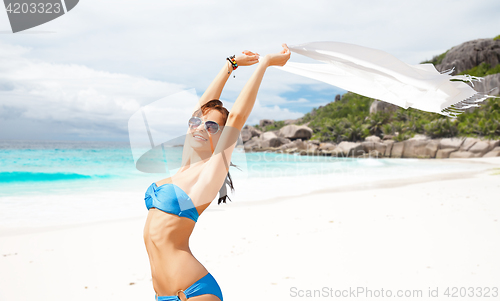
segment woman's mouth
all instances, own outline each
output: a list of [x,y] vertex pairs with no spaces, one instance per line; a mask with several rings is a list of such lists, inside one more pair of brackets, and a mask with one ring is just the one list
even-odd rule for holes
[[207,139],[206,139],[202,136],[198,134],[193,134],[193,138],[196,140],[201,141],[207,141]]

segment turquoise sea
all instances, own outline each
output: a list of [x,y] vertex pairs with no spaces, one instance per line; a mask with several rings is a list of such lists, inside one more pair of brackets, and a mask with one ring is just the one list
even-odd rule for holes
[[[141,216],[146,213],[143,200],[145,191],[151,183],[167,177],[166,173],[145,173],[136,169],[129,142],[35,141],[0,141],[0,228],[33,227],[76,223]],[[287,195],[303,194],[316,190],[351,184],[360,184],[385,179],[391,179],[454,172],[465,172],[485,168],[479,164],[468,164],[438,160],[396,159],[363,159],[320,157],[266,153],[246,153],[241,150],[236,150],[232,160],[239,168],[231,167],[231,172],[236,190],[233,201],[251,201]],[[180,162],[183,147],[173,147],[165,150],[165,160],[172,162]]]

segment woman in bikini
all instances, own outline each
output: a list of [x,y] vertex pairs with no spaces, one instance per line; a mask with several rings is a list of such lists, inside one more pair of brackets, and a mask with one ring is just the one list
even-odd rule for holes
[[[218,284],[209,272],[191,253],[188,242],[199,215],[207,208],[217,195],[228,174],[230,160],[240,132],[253,108],[264,73],[269,66],[284,66],[290,57],[290,51],[284,43],[280,53],[269,54],[259,60],[259,55],[248,51],[239,56],[228,58],[220,72],[199,100],[199,108],[195,110],[189,121],[189,128],[185,140],[181,167],[176,174],[171,177],[152,184],[148,189],[145,196],[146,205],[149,210],[144,230],[144,239],[151,266],[153,285],[158,301],[174,301],[178,300],[203,301],[223,301],[222,294]],[[219,99],[224,86],[232,71],[239,66],[249,66],[257,63],[257,67],[238,97],[230,113],[223,107]],[[226,200],[221,197],[219,203]]]

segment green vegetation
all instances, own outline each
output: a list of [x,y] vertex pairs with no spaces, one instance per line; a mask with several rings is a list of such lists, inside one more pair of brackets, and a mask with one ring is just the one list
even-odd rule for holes
[[475,67],[468,70],[466,70],[460,73],[461,74],[467,74],[475,76],[482,77],[493,74],[500,73],[500,64],[498,64],[493,67],[489,66],[491,65],[484,62],[479,65]]
[[264,130],[269,131],[278,130],[285,126],[285,125],[284,121],[277,121],[272,124],[265,127],[266,129]]
[[313,135],[312,139],[318,139],[321,141],[354,141],[363,139],[370,134],[369,129],[363,124],[369,114],[369,110],[372,100],[363,96],[348,92],[338,101],[332,102],[321,108],[312,110],[312,112],[306,114],[302,119],[302,123],[309,122],[308,126],[313,129]]
[[[313,109],[311,113],[307,113],[302,119],[302,124],[311,121],[315,121],[324,117],[333,118],[338,118],[347,117],[350,115],[355,116],[362,119],[366,118],[369,114],[369,109],[373,100],[371,99],[354,93],[348,92],[338,101],[332,102],[321,108],[317,109]],[[316,124],[319,126],[320,124]]]
[[[476,137],[496,140],[500,139],[500,98],[491,98],[479,103],[480,107],[470,112],[463,113],[454,119],[435,113],[426,112],[411,108],[407,109],[397,107],[394,111],[383,113],[369,114],[369,109],[374,100],[348,91],[339,101],[331,102],[323,107],[315,109],[301,118],[300,124],[307,124],[313,131],[312,139],[316,139],[324,142],[329,141],[337,143],[344,141],[360,141],[372,134],[383,138],[388,136],[397,141],[407,140],[417,134],[423,134],[433,138],[462,137]],[[500,73],[500,64],[492,66],[483,62],[478,66],[460,73],[481,77],[493,74]],[[284,121],[278,121],[261,129],[257,124],[256,128],[265,131],[276,130],[285,126]],[[422,62],[437,65],[441,63],[448,52],[448,50],[429,61]],[[500,40],[500,35],[493,39]]]
[[[340,101],[332,102],[325,106],[305,115],[302,119],[303,123],[309,122],[309,126],[313,129],[313,138],[322,141],[333,141],[333,142],[362,140],[369,135],[375,135],[381,137],[390,136],[397,141],[402,141],[410,138],[417,134],[423,134],[433,138],[458,137],[482,137],[488,139],[500,139],[500,98],[488,99],[480,103],[480,107],[470,112],[463,113],[454,119],[435,113],[431,113],[409,108],[410,109],[397,108],[394,112],[386,113],[369,114],[369,109],[373,100],[363,96],[349,92],[344,95]],[[462,73],[480,77],[500,72],[500,64],[493,66],[483,63]],[[441,64],[448,51],[446,51],[430,60],[421,63],[431,63],[435,65]],[[500,35],[493,39],[500,41]]]
[[360,141],[371,135],[382,137],[390,135],[397,141],[402,141],[410,138],[417,134],[423,134],[433,138],[460,137],[483,137],[489,139],[500,139],[500,98],[484,100],[479,107],[468,113],[463,113],[454,119],[439,114],[426,112],[411,108],[407,109],[397,108],[394,112],[369,114],[369,108],[373,100],[363,96],[349,92],[344,95],[340,101],[332,102],[323,107],[306,114],[302,119],[302,123],[309,122],[308,126],[313,129],[313,139],[317,139],[323,142],[330,141],[337,143],[344,141]]
[[500,40],[500,35],[499,35],[495,37],[494,40]]
[[446,52],[439,55],[433,57],[432,60],[422,62],[421,64],[427,63],[431,63],[435,65],[437,65],[441,64],[444,58],[448,52],[449,50],[446,51]]
[[266,127],[260,127],[259,125],[255,125],[254,127],[259,130],[264,131],[271,131],[278,130],[285,126],[285,122],[283,121],[275,121],[273,124],[265,126]]

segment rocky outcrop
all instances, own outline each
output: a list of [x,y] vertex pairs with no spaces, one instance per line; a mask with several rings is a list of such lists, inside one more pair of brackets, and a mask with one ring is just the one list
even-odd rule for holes
[[265,132],[261,134],[259,138],[262,140],[269,140],[274,138],[278,138],[278,135],[273,131],[268,131],[270,132]]
[[368,137],[362,142],[350,142],[344,141],[338,144],[328,142],[322,143],[317,140],[308,140],[296,139],[292,140],[279,136],[279,131],[267,132],[259,136],[255,136],[245,143],[244,147],[246,151],[267,151],[289,153],[297,153],[301,155],[313,155],[343,157],[360,158],[435,158],[439,159],[454,158],[495,157],[500,155],[500,141],[484,140],[476,138],[454,138],[432,139],[423,135],[418,135],[405,141],[397,142],[393,140],[382,140],[375,136]]
[[262,119],[261,121],[260,119],[259,126],[262,128],[266,127],[266,126],[274,124],[275,121],[274,120],[266,119]]
[[495,147],[494,149],[484,155],[483,157],[495,157],[500,156],[500,147]]
[[410,139],[403,142],[404,144],[403,152],[402,157],[405,158],[433,158],[435,157],[439,147],[439,141],[433,141],[429,139]]
[[348,157],[355,157],[361,155],[364,153],[362,144],[357,142],[350,142],[344,141],[339,144],[338,145],[333,151],[337,156]]
[[259,137],[262,133],[262,131],[258,130],[254,127],[249,125],[245,125],[242,130],[241,133],[242,138],[243,142],[247,142],[248,141],[254,137]]
[[500,73],[489,75],[488,75],[484,77],[483,78],[480,82],[474,82],[474,89],[479,92],[483,92],[488,94],[489,95],[500,95]]
[[296,140],[289,142],[280,146],[280,148],[283,152],[284,151],[288,150],[288,153],[291,153],[296,152],[300,150],[305,150],[306,148],[306,144],[300,139],[296,139]]
[[312,129],[306,126],[300,126],[292,124],[282,127],[279,132],[281,136],[292,140],[297,139],[299,139],[306,140],[311,138],[313,132]]
[[423,158],[435,158],[438,150],[439,150],[439,141],[437,140],[432,140],[427,143],[427,144],[424,151]]
[[329,151],[334,150],[337,146],[336,144],[332,143],[320,143],[318,149],[323,151],[324,150]]
[[463,158],[482,157],[489,153],[489,156],[500,156],[500,152],[495,151],[500,145],[500,141],[483,140],[476,138],[456,138],[430,139],[422,136],[417,139],[413,138],[405,141],[394,143],[390,155],[386,149],[385,157],[400,158],[436,158],[440,159],[449,158]]
[[370,157],[384,157],[385,155],[386,149],[388,145],[384,143],[371,141],[365,141],[361,143],[364,154]]
[[440,139],[439,148],[440,149],[450,149],[457,150],[462,144],[464,140],[463,138],[443,138],[445,139]]
[[278,130],[262,132],[248,125],[243,128],[242,133],[245,151],[266,151],[305,155],[314,155],[359,158],[436,158],[440,159],[455,158],[492,157],[500,156],[500,140],[487,140],[469,137],[465,138],[460,137],[450,138],[432,139],[425,135],[418,134],[408,140],[399,142],[394,141],[391,136],[384,136],[384,140],[374,135],[366,137],[363,142],[353,142],[343,141],[338,144],[330,142],[321,142],[317,140],[309,140],[314,132],[306,125],[289,124]]
[[[477,40],[469,41],[455,47],[454,47],[448,51],[440,64],[436,65],[436,69],[439,71],[444,71],[449,69],[456,68],[452,74],[458,74],[478,66],[483,63],[489,64],[490,67],[494,67],[500,63],[500,40],[486,39],[479,39]],[[483,77],[481,81],[474,81],[474,90],[490,95],[500,95],[500,74],[494,74]],[[464,112],[473,112],[477,107],[466,108]]]
[[449,50],[440,64],[436,66],[437,70],[442,71],[450,69],[454,67],[455,68],[454,75],[477,66],[484,62],[488,64],[492,67],[500,63],[500,40],[486,39],[479,39],[477,40],[469,41],[457,46],[456,46]]
[[384,155],[386,157],[391,157],[391,153],[393,145],[396,142],[393,140],[384,140],[382,143],[386,144],[386,149]]
[[376,142],[380,142],[381,140],[381,138],[377,136],[373,135],[371,136],[369,136],[365,138],[365,141]]
[[391,156],[391,158],[402,158],[404,150],[404,142],[395,142],[392,147]]
[[251,137],[253,138],[244,143],[244,147],[245,151],[251,151],[259,149],[262,147],[261,143],[262,141],[258,138],[260,137]]
[[247,129],[242,129],[241,134],[242,141],[245,143],[246,142],[252,138],[251,132]]
[[450,158],[470,158],[474,157],[474,154],[467,151],[457,151],[450,153],[449,159]]
[[269,148],[277,148],[285,144],[290,143],[290,140],[282,137],[278,137],[274,132],[267,132],[262,134],[258,136],[253,137],[248,141],[244,144],[244,149],[247,151],[259,151],[266,150]]
[[365,141],[361,143],[364,152],[364,156],[373,157],[384,157],[386,152],[387,146],[387,144],[381,142],[381,141],[380,137],[372,135],[365,138]]
[[381,112],[392,112],[396,111],[399,107],[390,103],[382,101],[376,100],[374,100],[371,105],[370,108],[370,114],[373,114]]
[[478,141],[472,146],[468,149],[468,152],[472,153],[477,157],[481,157],[485,155],[487,153],[492,150],[499,145],[500,141]]
[[480,140],[476,138],[466,138],[461,145],[458,151],[467,151],[475,144]]

